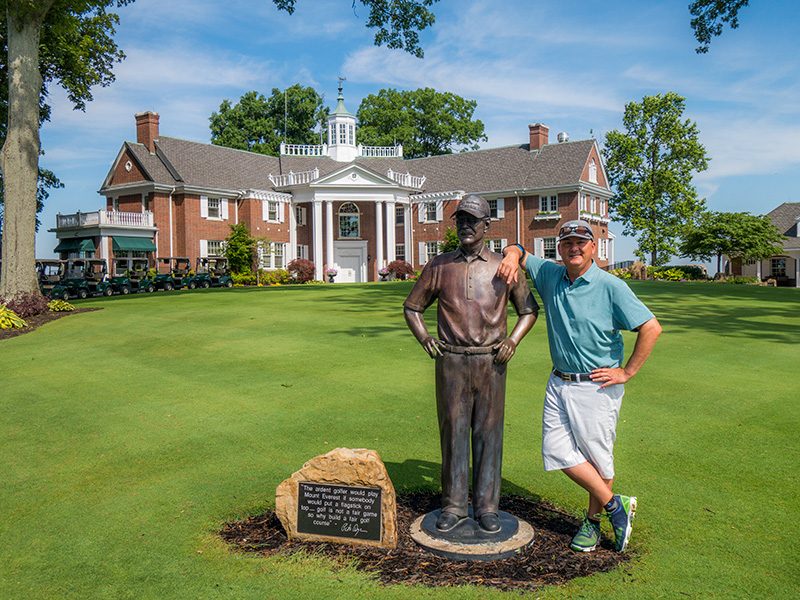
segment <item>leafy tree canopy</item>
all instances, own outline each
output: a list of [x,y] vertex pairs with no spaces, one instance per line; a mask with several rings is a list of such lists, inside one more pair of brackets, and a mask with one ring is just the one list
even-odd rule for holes
[[[439,0],[358,0],[359,3],[369,9],[369,16],[366,23],[367,28],[378,28],[374,40],[375,45],[384,45],[393,49],[401,49],[421,59],[425,54],[419,44],[419,32],[432,25],[435,21],[435,16],[428,8]],[[274,4],[280,9],[292,14],[295,10],[296,0],[273,0]],[[356,0],[352,0],[352,8],[356,11]]]
[[767,216],[755,216],[745,212],[704,212],[696,223],[686,228],[680,248],[681,255],[702,260],[708,260],[713,256],[717,256],[717,271],[720,271],[722,255],[726,255],[732,259],[737,258],[744,260],[761,260],[782,252],[784,238]]
[[705,149],[700,143],[697,125],[688,119],[682,120],[686,99],[673,92],[645,97],[640,101],[626,104],[623,121],[625,132],[611,130],[606,136],[603,152],[610,184],[616,191],[610,202],[611,213],[624,224],[624,234],[636,237],[638,244],[636,255],[643,260],[649,253],[651,265],[663,265],[677,249],[676,242],[684,227],[695,220],[704,208],[704,200],[699,198],[692,184],[692,174],[707,169],[708,161]]
[[444,233],[444,240],[439,243],[439,251],[443,253],[453,251],[459,248],[460,244],[456,228],[454,227],[447,227]]
[[227,98],[221,103],[219,112],[213,112],[210,118],[211,140],[213,144],[271,155],[278,155],[281,142],[284,138],[284,125],[287,143],[302,144],[319,144],[320,127],[325,125],[329,111],[323,104],[323,98],[312,88],[295,84],[284,91],[274,87],[269,99],[255,91],[246,92],[235,105]]
[[472,119],[477,103],[473,100],[468,100],[449,92],[438,92],[430,87],[415,90],[403,91],[392,89],[382,89],[378,93],[364,98],[357,112],[359,122],[358,141],[366,145],[387,146],[402,143],[404,156],[411,158],[452,153],[455,148],[462,150],[475,150],[479,148],[477,141],[487,141],[482,121]]
[[725,24],[729,24],[732,29],[738,28],[738,11],[749,4],[749,0],[694,0],[689,6],[690,14],[692,15],[691,26],[700,45],[694,50],[698,53],[707,53],[713,38],[721,35]]

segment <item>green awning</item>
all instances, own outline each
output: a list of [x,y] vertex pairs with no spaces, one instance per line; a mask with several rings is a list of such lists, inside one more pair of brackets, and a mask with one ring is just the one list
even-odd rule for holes
[[116,251],[139,251],[152,252],[156,251],[156,247],[152,240],[148,238],[118,236],[114,236],[113,241],[113,249]]
[[59,243],[53,252],[72,252],[76,251],[85,252],[94,252],[96,249],[95,245],[92,239],[64,239],[59,241]]

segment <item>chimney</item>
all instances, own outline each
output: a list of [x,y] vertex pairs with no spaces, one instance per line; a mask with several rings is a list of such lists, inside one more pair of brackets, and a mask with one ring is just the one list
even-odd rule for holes
[[529,124],[530,144],[530,151],[538,150],[549,143],[549,128],[543,124],[539,123]]
[[159,117],[158,113],[148,111],[135,114],[136,126],[137,142],[146,146],[151,154],[155,152],[155,146],[154,142],[159,138]]

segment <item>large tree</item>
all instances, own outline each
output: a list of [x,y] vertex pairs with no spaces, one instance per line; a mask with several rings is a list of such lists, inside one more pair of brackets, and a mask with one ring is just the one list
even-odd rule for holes
[[[48,86],[54,82],[61,84],[76,108],[83,109],[92,98],[91,88],[96,85],[108,86],[114,79],[111,66],[124,57],[112,39],[119,17],[107,9],[128,4],[134,0],[0,0],[0,16],[4,14],[7,50],[3,57],[8,79],[8,107],[7,134],[0,157],[5,203],[3,209],[3,259],[0,287],[0,296],[14,296],[20,293],[37,291],[34,269],[34,238],[39,177],[38,159],[41,151],[39,133],[41,100],[47,96]],[[378,29],[375,38],[376,45],[386,44],[389,48],[401,48],[421,58],[418,32],[433,24],[435,17],[427,8],[439,0],[358,0],[371,11],[365,25]],[[272,0],[278,9],[293,13],[297,0]]]
[[692,182],[693,173],[705,170],[709,164],[705,149],[700,142],[697,125],[689,119],[682,120],[686,99],[673,92],[645,97],[640,102],[631,102],[626,105],[623,120],[625,132],[614,130],[607,133],[603,150],[609,181],[615,192],[610,201],[611,213],[624,225],[624,234],[636,237],[638,244],[636,255],[644,261],[648,254],[652,265],[664,264],[677,249],[677,239],[684,228],[696,219],[704,209],[704,200],[699,198]]
[[107,9],[128,4],[133,0],[2,0],[0,8],[5,16],[6,52],[3,57],[8,80],[7,95],[7,130],[0,157],[3,180],[4,213],[3,218],[3,260],[0,296],[11,297],[38,290],[34,267],[34,257],[40,146],[39,127],[43,117],[42,106],[50,84],[57,82],[65,89],[75,108],[81,109],[92,99],[91,88],[95,85],[109,85],[113,80],[112,65],[124,57],[112,39],[119,18]]
[[323,98],[312,88],[295,84],[285,90],[273,88],[269,99],[255,91],[246,92],[235,105],[228,99],[223,100],[218,111],[213,113],[210,118],[211,140],[213,144],[271,155],[278,155],[280,143],[284,140],[284,130],[287,143],[302,144],[318,144],[321,128],[326,123],[328,111],[323,105]]
[[455,150],[478,150],[478,142],[487,140],[482,121],[472,118],[477,104],[475,100],[468,100],[449,92],[438,92],[430,87],[414,90],[403,91],[392,89],[382,89],[377,94],[368,96],[363,99],[357,113],[360,126],[358,137],[361,144],[384,146],[399,143],[403,145],[404,156],[411,158],[451,153]]
[[696,48],[696,53],[707,53],[713,37],[720,36],[726,23],[733,29],[737,29],[739,24],[738,17],[739,10],[743,8],[749,4],[749,0],[695,0],[688,6],[692,16],[691,25],[696,38],[700,45]]
[[755,216],[745,212],[704,212],[696,223],[688,227],[684,233],[680,249],[681,255],[690,257],[696,260],[708,260],[715,255],[717,259],[717,273],[721,268],[721,259],[724,254],[731,259],[760,260],[782,252],[784,237],[767,216]]

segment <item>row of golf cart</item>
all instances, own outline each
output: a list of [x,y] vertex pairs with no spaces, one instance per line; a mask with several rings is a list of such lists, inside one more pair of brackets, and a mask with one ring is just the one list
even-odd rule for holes
[[110,296],[114,294],[125,295],[138,292],[170,291],[185,288],[232,287],[233,283],[226,258],[197,258],[195,271],[191,272],[191,260],[185,257],[158,257],[153,268],[148,258],[134,258],[114,259],[112,273],[108,273],[106,261],[102,259],[69,259],[65,260],[45,259],[37,260],[36,265],[40,289],[43,295],[56,299],[85,298],[92,296]]

